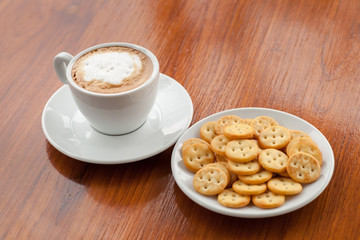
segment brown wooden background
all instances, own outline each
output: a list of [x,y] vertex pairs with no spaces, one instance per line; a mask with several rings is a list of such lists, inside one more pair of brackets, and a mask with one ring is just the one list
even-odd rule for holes
[[[360,189],[359,185],[360,125],[360,0],[258,0],[254,1],[176,0],[123,0],[119,1],[91,0],[84,1],[76,0],[1,0],[0,5],[0,132],[0,239],[221,239],[225,238],[248,239],[360,239]],[[131,42],[149,48],[159,59],[161,72],[174,78],[186,88],[194,103],[193,123],[213,113],[227,109],[242,107],[262,107],[273,108],[294,114],[312,123],[326,136],[333,148],[336,160],[334,176],[327,189],[313,202],[301,209],[285,215],[266,219],[245,219],[222,216],[200,207],[185,196],[174,182],[170,168],[171,148],[146,160],[130,164],[107,166],[79,162],[63,155],[49,144],[41,130],[41,114],[46,101],[62,84],[55,75],[52,64],[53,57],[62,50],[75,54],[91,45],[113,41]]]

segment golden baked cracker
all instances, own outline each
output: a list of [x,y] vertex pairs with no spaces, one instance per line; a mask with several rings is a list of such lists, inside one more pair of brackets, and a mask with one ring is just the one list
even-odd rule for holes
[[289,143],[291,139],[291,135],[289,130],[286,128],[282,126],[272,126],[267,128],[262,131],[261,132],[259,136],[259,141],[260,145],[264,148],[271,148],[280,149],[284,147]]
[[214,163],[210,163],[204,166],[205,167],[214,167],[218,168],[224,172],[226,174],[227,178],[227,186],[230,182],[231,178],[230,171],[227,167],[227,163],[223,162],[216,162]]
[[223,135],[219,135],[215,137],[214,137],[211,142],[210,145],[211,148],[214,153],[220,155],[225,155],[225,151],[227,143],[231,140],[229,139]]
[[270,149],[265,149],[259,154],[258,159],[260,165],[265,169],[273,172],[278,173],[286,171],[286,167],[288,158],[288,156],[280,150],[268,148]]
[[241,139],[252,138],[255,132],[255,129],[251,126],[247,124],[243,124],[242,123],[238,124],[232,124],[224,127],[223,130],[223,134],[227,137],[231,139]]
[[291,134],[291,139],[295,139],[299,137],[306,137],[311,138],[308,134],[302,131],[298,130],[289,129],[289,130]]
[[193,179],[193,185],[196,191],[204,195],[216,195],[223,191],[227,185],[227,178],[224,172],[218,168],[212,167],[205,167],[196,172]]
[[242,163],[234,162],[230,160],[228,162],[228,167],[230,170],[232,172],[238,175],[251,175],[256,173],[260,171],[261,167],[257,159],[255,159],[248,162]]
[[215,126],[217,122],[215,121],[210,121],[201,126],[200,131],[200,136],[201,138],[209,143],[210,143],[213,138],[217,135],[215,132]]
[[267,186],[272,192],[283,195],[292,195],[300,193],[302,190],[302,185],[299,183],[290,178],[278,177],[274,178],[273,178],[267,182]]
[[309,183],[313,182],[319,178],[321,170],[321,167],[319,163],[316,159],[316,158],[309,154],[301,152],[299,152],[290,156],[288,160],[287,167],[287,172],[292,179],[300,183]]
[[289,150],[292,146],[300,141],[304,141],[302,140],[307,139],[309,141],[313,141],[311,142],[317,146],[317,144],[309,137],[298,137],[296,138],[292,138],[286,147],[285,153],[286,152],[288,155],[289,151]]
[[201,143],[206,145],[209,146],[209,145],[210,144],[205,141],[199,138],[190,138],[183,142],[183,144],[181,148],[182,152],[183,153],[185,149],[189,146],[194,143]]
[[237,193],[233,189],[229,188],[228,189],[224,189],[218,196],[218,202],[222,205],[226,207],[235,208],[240,208],[246,206],[250,203],[251,199],[251,196]]
[[225,151],[225,155],[228,159],[233,161],[236,162],[246,162],[250,161],[254,159],[258,156],[259,152],[259,149],[255,142],[250,140],[244,139],[240,139],[242,140],[233,140],[229,142],[226,146]]
[[290,156],[296,153],[301,152],[309,154],[315,157],[321,166],[322,165],[323,159],[322,154],[320,150],[315,142],[307,138],[300,138],[295,140],[297,141],[288,148],[287,151],[288,156]]
[[246,175],[238,175],[238,178],[243,182],[247,184],[259,184],[264,183],[271,179],[273,177],[273,173],[266,170],[263,170],[254,174],[245,176]]
[[275,126],[279,125],[276,120],[270,117],[266,116],[258,116],[251,122],[251,126],[253,126],[255,130],[255,137],[259,137],[260,133],[266,128],[271,126]]
[[215,126],[215,133],[218,135],[222,135],[223,133],[223,128],[228,125],[239,123],[240,123],[241,119],[240,117],[233,115],[226,115],[228,116],[224,116],[217,120],[217,122]]
[[256,207],[267,209],[279,207],[284,204],[285,200],[285,196],[274,193],[271,191],[269,190],[261,194],[252,196],[252,201]]
[[259,184],[247,184],[241,181],[242,180],[237,180],[237,181],[233,183],[232,188],[235,192],[242,194],[249,195],[255,195],[260,194],[266,191],[267,190],[267,186],[265,183]]
[[213,153],[209,146],[209,145],[204,144],[199,142],[195,142],[190,145],[184,149],[183,154],[183,161],[185,165],[190,171],[195,172],[196,172],[207,164],[215,162],[215,158]]

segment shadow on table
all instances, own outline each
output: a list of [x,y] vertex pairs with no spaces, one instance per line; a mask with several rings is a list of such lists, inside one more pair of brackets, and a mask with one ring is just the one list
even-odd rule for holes
[[[47,152],[49,161],[60,174],[72,182],[68,188],[75,188],[83,192],[77,195],[84,197],[88,195],[95,200],[103,204],[111,206],[137,206],[148,203],[161,194],[165,190],[171,176],[171,170],[170,163],[172,147],[161,153],[153,157],[132,163],[112,165],[105,165],[86,163],[68,157],[57,151],[54,147],[47,143]],[[86,190],[85,195],[83,190],[79,189],[79,185],[83,185]]]

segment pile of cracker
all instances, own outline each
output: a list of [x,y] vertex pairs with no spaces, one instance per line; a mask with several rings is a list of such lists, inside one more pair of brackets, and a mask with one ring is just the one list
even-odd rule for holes
[[240,208],[246,206],[252,201],[255,206],[266,209],[280,207],[285,201],[285,196],[298,194],[302,191],[303,185],[313,182],[319,178],[322,164],[322,154],[319,148],[309,135],[302,131],[289,129],[279,125],[276,120],[268,116],[260,116],[253,119],[243,119],[234,115],[226,115],[215,121],[206,122],[200,129],[200,138],[192,138],[185,141],[181,148],[183,162],[187,169],[195,173],[193,181],[193,186],[198,193],[210,196],[217,195],[218,202],[224,206],[232,208]]

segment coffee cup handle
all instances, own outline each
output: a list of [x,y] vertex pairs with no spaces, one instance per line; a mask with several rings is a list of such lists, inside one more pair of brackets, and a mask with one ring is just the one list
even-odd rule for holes
[[62,82],[66,84],[68,81],[66,75],[66,70],[68,65],[73,58],[74,57],[70,54],[65,52],[61,52],[55,56],[53,62],[54,68],[56,73],[58,77]]

